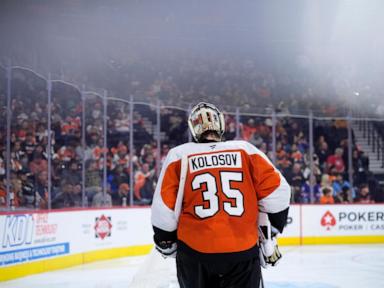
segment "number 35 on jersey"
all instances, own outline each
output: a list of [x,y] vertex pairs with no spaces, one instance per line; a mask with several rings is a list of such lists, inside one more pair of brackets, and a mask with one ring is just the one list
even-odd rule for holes
[[[244,212],[244,196],[240,189],[232,186],[237,183],[243,183],[242,163],[241,154],[239,151],[214,153],[202,155],[191,156],[188,161],[189,167],[189,172],[191,176],[191,184],[192,188],[191,193],[192,198],[197,202],[202,202],[194,205],[194,212],[196,216],[203,219],[211,217],[215,215],[221,210],[231,216],[241,216]],[[223,193],[221,197],[219,193]]]

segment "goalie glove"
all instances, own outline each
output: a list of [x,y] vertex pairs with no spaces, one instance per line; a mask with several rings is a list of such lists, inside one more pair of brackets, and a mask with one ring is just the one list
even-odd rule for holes
[[279,231],[273,227],[272,227],[268,219],[268,214],[260,212],[259,215],[259,233],[260,263],[263,268],[267,268],[267,266],[276,266],[281,258],[282,256],[278,248],[277,241],[276,237]]
[[176,257],[177,249],[177,243],[174,241],[156,241],[155,239],[155,247],[158,252],[162,254],[163,258],[167,258],[169,257],[174,258]]

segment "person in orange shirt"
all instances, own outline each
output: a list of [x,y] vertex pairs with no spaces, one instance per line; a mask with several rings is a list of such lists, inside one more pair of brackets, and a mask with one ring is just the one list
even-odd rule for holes
[[324,187],[323,190],[323,194],[320,198],[320,204],[334,204],[333,192],[331,187]]
[[290,186],[282,175],[273,165],[264,153],[246,141],[221,141],[225,128],[224,116],[213,104],[200,103],[191,110],[188,122],[190,130],[195,142],[180,145],[170,150],[165,160],[159,177],[152,204],[152,223],[154,231],[155,248],[166,257],[176,257],[177,277],[181,288],[240,287],[259,287],[261,275],[261,266],[275,265],[281,257],[275,236],[283,231],[287,218],[291,193]]

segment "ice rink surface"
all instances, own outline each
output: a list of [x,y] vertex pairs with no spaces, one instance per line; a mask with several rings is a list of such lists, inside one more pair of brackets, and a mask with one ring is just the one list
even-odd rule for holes
[[[335,246],[308,246],[282,247],[283,258],[277,267],[262,270],[266,288],[328,288],[341,287],[345,288],[362,287],[384,287],[384,245],[339,245]],[[148,256],[122,258],[114,260],[98,262],[57,271],[30,276],[16,280],[0,283],[1,288],[98,288],[142,287],[159,288],[178,288],[175,273],[174,260],[170,259],[164,260],[153,253]]]

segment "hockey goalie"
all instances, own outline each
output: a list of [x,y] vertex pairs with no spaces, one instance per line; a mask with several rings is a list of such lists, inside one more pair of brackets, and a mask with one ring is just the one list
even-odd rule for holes
[[261,266],[275,266],[281,257],[277,244],[276,236],[283,231],[287,218],[291,191],[287,181],[262,152],[246,141],[224,141],[223,136],[225,129],[224,117],[220,110],[210,103],[200,103],[191,110],[188,122],[194,141],[171,149],[162,168],[152,204],[152,219],[155,247],[165,257],[176,257],[177,278],[181,288],[239,287],[243,288],[260,287],[261,279]]

